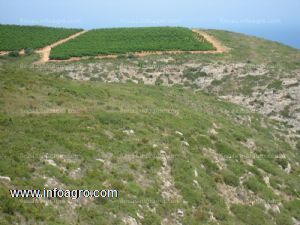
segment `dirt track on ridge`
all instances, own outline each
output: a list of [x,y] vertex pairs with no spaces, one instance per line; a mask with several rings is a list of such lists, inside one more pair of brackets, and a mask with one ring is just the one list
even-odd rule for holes
[[70,40],[75,38],[84,33],[88,31],[82,31],[77,33],[76,33],[64,39],[58,41],[54,43],[36,51],[37,53],[41,54],[41,59],[36,63],[44,63],[51,60],[49,58],[51,50],[51,49]]
[[216,48],[216,51],[212,51],[215,53],[225,53],[229,51],[229,50],[230,49],[225,46],[214,37],[210,35],[203,31],[196,29],[191,30],[201,36],[202,36]]

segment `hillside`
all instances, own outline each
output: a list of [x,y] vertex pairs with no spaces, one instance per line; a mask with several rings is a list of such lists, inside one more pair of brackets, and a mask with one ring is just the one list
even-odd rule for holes
[[64,66],[55,67],[55,63],[47,64],[46,68],[41,67],[43,71],[55,72],[62,73],[68,77],[78,80],[86,80],[110,82],[123,82],[132,81],[136,83],[153,84],[162,84],[167,86],[180,85],[214,94],[228,101],[242,105],[250,109],[282,122],[286,124],[287,132],[287,137],[292,145],[295,146],[296,139],[300,137],[300,106],[299,102],[300,84],[300,51],[274,42],[230,32],[213,30],[206,30],[205,32],[215,37],[232,50],[223,54],[178,54],[152,55],[141,57],[133,57],[129,60],[123,57],[111,60],[84,60],[76,62],[66,63],[59,63]]
[[[119,57],[115,59],[92,59],[73,62],[53,62],[45,64],[34,64],[39,58],[38,54],[14,58],[6,56],[0,58],[0,127],[0,224],[164,224],[215,224],[258,225],[263,224],[292,225],[300,222],[300,178],[299,135],[300,51],[261,39],[223,31],[209,30],[208,33],[230,48],[230,52],[222,54],[180,54],[150,55],[143,57]],[[43,189],[44,187],[70,189],[100,189],[116,188],[121,196],[117,199],[38,199],[40,200],[10,198],[9,189]]]

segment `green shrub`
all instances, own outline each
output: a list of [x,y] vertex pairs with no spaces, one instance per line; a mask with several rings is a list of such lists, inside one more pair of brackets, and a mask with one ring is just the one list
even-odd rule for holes
[[261,183],[256,177],[250,177],[244,184],[247,188],[251,190],[255,193],[257,194],[262,198],[266,200],[273,200],[279,198],[273,193],[272,189],[268,188],[265,184]]
[[161,218],[156,214],[146,214],[144,217],[143,224],[148,225],[160,225],[161,223]]
[[195,217],[197,221],[205,221],[209,219],[209,215],[207,211],[208,210],[206,210],[202,208],[198,208],[195,213]]
[[273,175],[277,175],[277,169],[275,165],[270,161],[263,159],[257,159],[253,161],[254,165],[258,167],[266,172],[271,174]]
[[219,170],[219,168],[217,164],[213,162],[208,158],[204,158],[200,160],[202,161],[201,162],[204,166],[208,172],[215,172]]
[[224,82],[221,80],[214,79],[211,83],[211,85],[216,86],[218,86],[222,84]]
[[276,189],[280,190],[283,183],[282,179],[281,178],[276,176],[272,176],[271,178],[270,176],[270,183],[271,187],[275,188]]
[[283,110],[280,112],[283,117],[291,118],[289,117],[291,117],[290,114],[290,106],[288,105],[286,106],[285,106]]
[[272,224],[269,216],[268,216],[264,213],[264,209],[260,207],[256,206],[253,206],[241,205],[236,204],[231,206],[231,210],[238,218],[240,220],[246,224],[249,225],[270,225]]
[[279,225],[292,225],[294,224],[293,221],[289,215],[283,212],[282,212],[278,214],[277,214],[275,218],[276,224]]
[[127,55],[128,60],[129,59],[133,59],[137,57],[133,54],[131,53]]
[[235,174],[228,170],[226,170],[222,172],[222,174],[224,181],[227,185],[234,186],[238,186],[239,184],[239,179]]
[[282,89],[282,81],[278,80],[276,80],[274,81],[267,86],[269,89],[276,89],[277,90]]
[[8,195],[9,192],[3,188],[1,186],[0,188],[0,208],[1,212],[11,215],[15,215],[17,209],[20,209],[20,205],[18,201],[17,200],[12,198],[9,196]]
[[224,202],[222,205],[221,201],[220,203],[214,205],[213,208],[213,213],[215,218],[219,221],[224,221],[228,219],[228,211],[226,206]]
[[208,75],[204,72],[200,71],[198,71],[198,68],[188,68],[183,71],[183,76],[189,80],[194,81],[198,78],[201,77],[205,77]]
[[29,55],[33,54],[34,50],[31,48],[26,48],[25,50],[25,54],[28,55]]
[[258,192],[260,189],[262,185],[255,177],[250,177],[244,184],[247,188],[251,190],[255,193],[259,193]]
[[108,125],[108,124],[119,125],[124,123],[124,116],[123,118],[120,114],[111,112],[109,113],[104,112],[106,113],[101,113],[97,115],[97,119],[103,124]]
[[215,146],[216,146],[216,151],[217,149],[218,153],[222,154],[224,156],[230,156],[235,155],[236,152],[232,149],[233,148],[228,145],[228,144],[220,142],[217,142]]
[[296,218],[298,220],[300,220],[300,200],[298,199],[294,200],[293,200],[289,202],[284,203],[284,208],[288,210],[292,216]]
[[9,54],[10,57],[19,57],[20,55],[18,50],[13,50],[15,51],[11,51]]
[[159,86],[163,84],[163,80],[159,78],[157,78],[155,82],[156,83],[154,84]]
[[126,58],[125,54],[118,54],[117,58],[120,59],[125,59]]
[[283,158],[277,158],[276,157],[275,162],[280,165],[283,169],[287,168],[288,164],[288,163],[287,159]]

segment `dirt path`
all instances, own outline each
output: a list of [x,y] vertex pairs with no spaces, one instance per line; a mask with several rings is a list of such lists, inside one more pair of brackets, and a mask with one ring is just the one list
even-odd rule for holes
[[88,31],[81,31],[66,38],[52,44],[36,51],[37,53],[41,54],[41,59],[36,63],[44,63],[48,61],[50,61],[49,58],[52,47],[53,48],[70,40],[75,38],[84,33]]
[[10,51],[0,51],[0,56],[6,55],[10,53]]
[[195,29],[193,29],[193,33],[194,32],[202,36],[209,42],[218,50],[214,51],[216,53],[225,53],[229,51],[229,50],[230,49],[225,46],[214,37],[210,35],[203,31]]
[[[201,36],[202,36],[216,48],[216,50],[198,51],[184,51],[180,50],[164,51],[153,51],[135,52],[131,54],[135,56],[137,57],[141,57],[151,55],[175,54],[181,54],[185,53],[194,54],[212,54],[225,53],[229,51],[229,49],[220,42],[217,39],[203,31],[195,29],[191,30],[196,33]],[[73,57],[69,59],[63,60],[49,60],[49,59],[43,62],[51,61],[49,62],[71,62],[78,61],[86,59],[114,59],[118,57],[118,55],[117,54],[114,54],[110,55],[103,55],[93,56],[77,57]]]

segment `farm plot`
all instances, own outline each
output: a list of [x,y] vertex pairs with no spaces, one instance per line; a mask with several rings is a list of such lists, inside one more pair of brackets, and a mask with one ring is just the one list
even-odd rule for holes
[[45,46],[67,37],[71,35],[80,31],[80,29],[75,29],[55,28],[36,26],[29,26],[7,25],[0,25],[0,51],[11,51],[29,48],[34,49],[41,48]]
[[146,28],[124,28],[102,29],[92,30],[75,39],[69,41],[52,49],[50,59],[68,59],[72,57],[95,56],[100,55],[121,54],[141,52],[170,51],[203,51],[216,50],[214,46],[203,37],[200,35],[187,28],[175,27],[150,27]]

